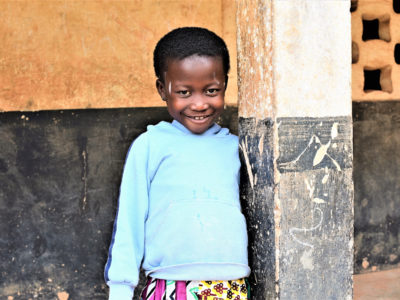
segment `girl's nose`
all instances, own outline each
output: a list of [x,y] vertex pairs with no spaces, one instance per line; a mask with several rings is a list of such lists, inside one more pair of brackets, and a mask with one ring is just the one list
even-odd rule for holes
[[208,108],[209,108],[208,99],[205,99],[205,97],[200,96],[196,96],[192,98],[191,109],[194,110],[200,111],[205,110]]

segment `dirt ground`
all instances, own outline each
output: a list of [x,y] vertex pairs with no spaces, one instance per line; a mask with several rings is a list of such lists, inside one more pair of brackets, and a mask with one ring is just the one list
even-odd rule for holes
[[354,275],[354,300],[400,300],[400,268],[395,269],[364,274]]

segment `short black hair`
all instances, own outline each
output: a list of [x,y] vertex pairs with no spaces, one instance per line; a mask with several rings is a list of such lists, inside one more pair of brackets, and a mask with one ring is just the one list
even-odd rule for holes
[[164,80],[162,74],[166,71],[168,60],[181,60],[192,55],[216,57],[220,57],[222,59],[225,78],[227,79],[230,66],[229,53],[226,45],[222,38],[221,38],[213,32],[207,29],[199,27],[183,27],[172,30],[160,39],[154,50],[153,60],[156,77],[162,81]]

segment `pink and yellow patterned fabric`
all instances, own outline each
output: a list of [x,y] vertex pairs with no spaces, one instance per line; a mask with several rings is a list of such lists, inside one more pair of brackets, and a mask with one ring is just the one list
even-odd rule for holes
[[243,279],[227,281],[173,281],[151,278],[149,278],[146,286],[142,293],[142,300],[249,300],[249,291],[247,282]]

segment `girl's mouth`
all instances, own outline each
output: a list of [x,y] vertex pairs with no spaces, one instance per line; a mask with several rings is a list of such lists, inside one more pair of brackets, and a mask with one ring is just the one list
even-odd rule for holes
[[196,120],[203,120],[213,115],[196,116],[192,116],[186,115],[186,117]]

